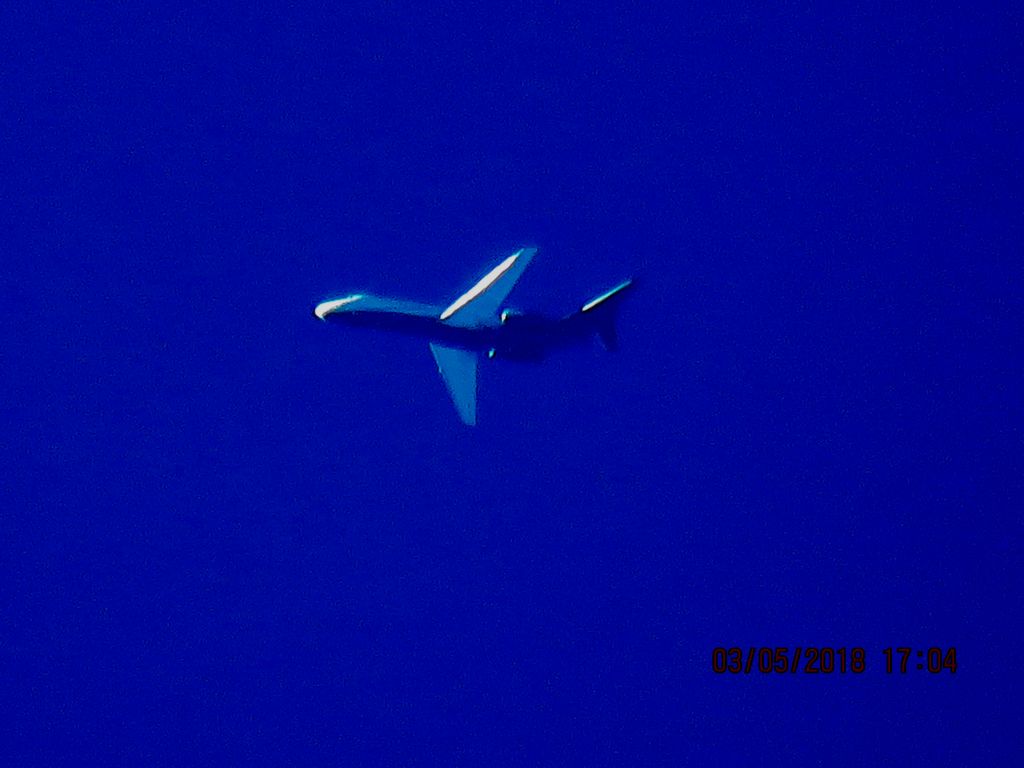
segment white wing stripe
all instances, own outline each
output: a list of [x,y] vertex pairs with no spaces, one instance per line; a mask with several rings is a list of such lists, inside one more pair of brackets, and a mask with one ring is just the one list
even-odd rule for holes
[[505,274],[514,264],[523,251],[522,248],[502,262],[484,277],[472,288],[460,297],[439,315],[441,320],[446,320],[459,310],[485,292]]

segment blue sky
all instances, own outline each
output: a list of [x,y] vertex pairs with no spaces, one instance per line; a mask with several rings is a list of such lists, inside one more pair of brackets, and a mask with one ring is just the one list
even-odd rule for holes
[[[668,765],[1002,763],[1021,750],[1014,658],[1020,584],[1019,126],[1012,103],[1021,44],[1019,14],[1005,9],[763,8],[757,5],[546,8],[383,4],[173,8],[15,4],[0,12],[2,252],[4,466],[0,520],[0,754],[8,764]],[[444,304],[522,244],[541,249],[511,299],[514,306],[560,315],[631,275],[641,283],[622,311],[618,354],[580,348],[540,366],[483,365],[477,429],[460,425],[423,343],[324,326],[311,316],[317,301],[361,290]],[[718,676],[710,668],[715,646],[864,646],[871,668],[863,675]],[[957,647],[957,675],[885,674],[883,647]]]

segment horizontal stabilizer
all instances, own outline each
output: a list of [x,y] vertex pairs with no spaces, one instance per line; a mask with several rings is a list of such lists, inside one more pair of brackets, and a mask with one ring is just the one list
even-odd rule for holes
[[581,308],[580,312],[585,313],[592,312],[604,306],[614,303],[614,300],[619,298],[633,285],[634,281],[629,279],[615,287],[588,302]]

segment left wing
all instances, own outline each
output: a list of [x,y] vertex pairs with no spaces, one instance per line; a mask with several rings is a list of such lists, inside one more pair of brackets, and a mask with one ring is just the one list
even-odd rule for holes
[[529,264],[537,248],[522,248],[507,258],[475,284],[471,289],[457,299],[441,313],[440,320],[450,324],[465,327],[473,327],[490,324],[495,319],[503,303]]
[[477,365],[478,357],[476,353],[458,348],[448,347],[432,342],[430,348],[452,400],[463,422],[468,425],[476,425]]

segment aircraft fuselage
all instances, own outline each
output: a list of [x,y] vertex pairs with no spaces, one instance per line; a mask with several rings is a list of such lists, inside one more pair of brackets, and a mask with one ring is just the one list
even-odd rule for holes
[[526,362],[541,361],[552,351],[589,340],[594,331],[589,323],[581,322],[573,317],[556,319],[534,314],[502,313],[499,324],[472,326],[453,325],[440,319],[442,307],[414,312],[382,309],[353,309],[327,315],[326,320],[337,324],[399,333],[446,346],[487,354],[495,358]]

